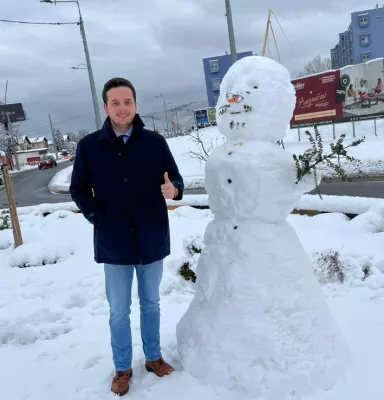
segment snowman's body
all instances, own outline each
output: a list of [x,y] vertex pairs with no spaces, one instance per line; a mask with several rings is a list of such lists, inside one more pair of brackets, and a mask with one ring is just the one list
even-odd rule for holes
[[[295,232],[286,219],[299,200],[303,192],[310,190],[314,183],[308,178],[296,185],[296,170],[291,156],[274,142],[285,134],[273,127],[285,127],[294,108],[294,91],[287,72],[282,66],[266,58],[249,57],[234,64],[224,79],[217,111],[219,129],[229,140],[213,152],[206,165],[206,189],[209,195],[210,207],[215,216],[205,232],[205,247],[197,267],[196,294],[189,308],[177,327],[179,348],[184,368],[193,375],[228,388],[236,387],[250,393],[280,400],[284,395],[301,394],[330,388],[345,369],[346,351],[336,325],[331,317],[307,256]],[[259,77],[264,73],[265,89],[279,88],[279,96],[271,91],[265,96],[273,100],[269,106],[275,113],[276,120],[271,120],[272,131],[257,131],[267,118],[259,109],[256,113],[264,121],[256,125],[253,111],[257,104],[257,95],[247,101],[247,95],[263,87]],[[235,102],[226,102],[240,95]]]

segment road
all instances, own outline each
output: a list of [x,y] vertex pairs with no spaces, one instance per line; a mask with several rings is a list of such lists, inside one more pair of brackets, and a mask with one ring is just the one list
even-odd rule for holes
[[[321,194],[328,195],[340,195],[364,197],[377,198],[384,198],[384,176],[376,178],[372,178],[356,179],[351,182],[344,182],[336,180],[323,180],[319,188]],[[192,189],[188,191],[188,194],[201,194],[205,193],[205,189]],[[316,194],[318,191],[312,191],[311,194]]]
[[[72,164],[69,162],[60,163],[57,168],[48,169],[39,171],[38,168],[31,170],[21,172],[12,176],[14,195],[18,206],[31,206],[46,203],[55,203],[71,201],[70,195],[62,194],[58,195],[50,193],[47,187],[54,174]],[[321,194],[330,195],[342,195],[368,197],[384,198],[384,175],[383,177],[366,179],[357,179],[351,182],[343,182],[335,180],[326,180],[321,183],[320,188]],[[5,190],[0,189],[0,209],[8,207],[8,202]],[[185,194],[205,194],[205,189],[188,189]]]
[[[70,166],[72,162],[66,161],[53,168],[40,170],[36,167],[35,169],[23,171],[19,173],[10,175],[13,185],[14,196],[18,207],[38,205],[44,203],[54,203],[71,201],[70,195],[55,195],[51,194],[47,187],[54,175],[59,171]],[[6,192],[3,187],[0,187],[0,209],[9,207]]]

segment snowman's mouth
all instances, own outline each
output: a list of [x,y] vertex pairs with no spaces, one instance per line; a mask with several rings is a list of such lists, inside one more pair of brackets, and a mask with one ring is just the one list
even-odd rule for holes
[[232,115],[241,114],[241,112],[239,111],[235,111],[237,112],[228,112]]

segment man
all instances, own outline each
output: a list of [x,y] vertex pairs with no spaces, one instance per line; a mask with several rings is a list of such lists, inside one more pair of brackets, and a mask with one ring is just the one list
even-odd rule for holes
[[120,396],[129,392],[129,380],[132,375],[132,352],[130,318],[131,292],[134,268],[137,274],[141,317],[141,331],[146,369],[161,377],[171,373],[174,369],[162,359],[159,329],[160,324],[159,289],[163,268],[163,259],[170,254],[170,239],[168,213],[165,199],[182,200],[184,186],[183,180],[165,139],[157,133],[147,130],[137,113],[136,92],[130,81],[120,78],[113,78],[105,84],[103,91],[104,108],[107,117],[101,130],[84,137],[78,144],[69,192],[86,219],[94,225],[94,239],[95,261],[104,264],[106,293],[110,308],[110,327],[113,358],[116,371],[111,390]]

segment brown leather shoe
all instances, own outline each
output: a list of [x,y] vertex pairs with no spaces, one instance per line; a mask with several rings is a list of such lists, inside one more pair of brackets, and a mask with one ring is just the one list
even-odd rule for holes
[[163,358],[151,362],[147,361],[145,364],[145,366],[148,372],[152,372],[156,374],[157,376],[162,377],[169,375],[174,371],[174,368],[163,360]]
[[113,379],[111,389],[112,392],[120,396],[122,396],[128,393],[129,389],[129,381],[132,376],[132,369],[130,369],[126,371],[116,371],[116,373]]

